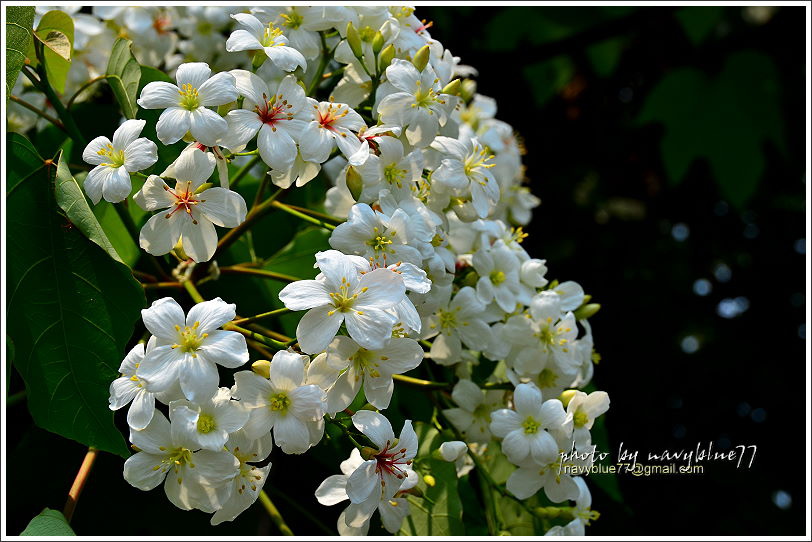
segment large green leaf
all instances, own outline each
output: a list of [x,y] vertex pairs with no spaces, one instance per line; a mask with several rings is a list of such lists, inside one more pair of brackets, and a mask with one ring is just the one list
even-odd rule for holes
[[54,196],[55,166],[41,159],[22,136],[12,133],[8,139],[9,170],[7,200],[7,242],[10,255],[7,270],[7,328],[16,348],[14,364],[26,383],[29,411],[39,427],[99,449],[127,456],[128,450],[107,406],[109,384],[117,375],[117,369],[145,301],[142,289],[126,266],[114,260],[98,246],[87,239],[58,209]]
[[24,536],[75,536],[75,533],[61,512],[46,507],[42,512],[31,520],[25,530],[19,535]]
[[771,59],[762,53],[753,51],[741,51],[730,56],[718,78],[712,79],[694,68],[684,68],[671,72],[662,79],[647,98],[638,120],[643,123],[660,122],[666,127],[661,143],[663,164],[671,182],[675,184],[681,182],[696,159],[706,158],[722,196],[738,207],[744,206],[754,194],[764,171],[765,163],[763,144],[769,141],[783,152],[786,147],[781,104],[775,82],[777,77],[776,68]]
[[[465,534],[462,518],[462,504],[460,499],[455,464],[431,457],[432,452],[437,449],[444,440],[437,430],[425,423],[415,422],[414,427],[418,437],[419,447],[414,466],[420,480],[417,487],[423,492],[423,498],[409,495],[410,514],[404,521],[399,534],[405,535],[432,536],[452,536]],[[433,484],[426,484],[427,475]]]
[[30,44],[35,10],[34,6],[11,6],[6,8],[6,79],[7,99],[11,93],[21,69],[25,62],[26,52]]
[[[111,203],[102,200],[92,208],[93,213],[115,249],[125,263],[131,267],[135,266],[142,254],[142,252],[127,229],[118,213]],[[130,207],[138,207],[132,204],[128,206],[128,213]]]
[[55,9],[46,13],[40,21],[35,32],[37,38],[45,44],[43,52],[46,68],[46,73],[51,86],[59,92],[64,92],[67,76],[71,65],[72,49],[74,38],[74,23],[72,18],[66,13]]
[[60,208],[64,211],[71,223],[75,226],[92,241],[102,248],[114,259],[123,263],[123,261],[108,238],[90,207],[81,188],[72,175],[66,162],[63,158],[63,152],[59,153],[56,175],[55,188],[56,201]]
[[139,84],[141,77],[141,67],[131,52],[132,42],[124,38],[119,38],[114,44],[107,67],[106,78],[118,102],[125,117],[129,119],[134,119],[137,112],[137,106],[136,102]]

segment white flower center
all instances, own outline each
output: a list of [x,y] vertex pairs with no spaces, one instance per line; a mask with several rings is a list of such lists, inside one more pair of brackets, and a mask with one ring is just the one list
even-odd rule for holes
[[192,181],[187,181],[184,188],[181,182],[177,183],[176,187],[174,191],[164,184],[164,188],[175,200],[173,204],[174,210],[165,216],[169,218],[179,210],[183,209],[192,220],[193,224],[197,224],[197,220],[193,217],[192,208],[205,200],[200,200],[196,197],[196,193],[191,189],[192,185]]

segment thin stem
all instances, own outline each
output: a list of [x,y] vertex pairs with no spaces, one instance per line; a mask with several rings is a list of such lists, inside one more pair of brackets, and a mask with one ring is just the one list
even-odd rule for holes
[[85,485],[99,451],[90,446],[78,471],[68,496],[65,506],[63,510],[63,514],[69,523],[73,516],[79,498]]
[[251,268],[247,268],[243,266],[225,266],[220,268],[220,274],[239,274],[252,275],[285,282],[295,282],[302,279],[288,275],[262,269]]
[[104,74],[91,79],[83,84],[70,98],[67,103],[67,109],[70,109],[75,101],[82,92],[89,87],[97,82],[107,79],[107,74]]
[[43,118],[62,130],[67,133],[67,129],[61,121],[26,101],[14,95],[9,95],[9,99],[17,103],[35,113],[39,116]]
[[340,427],[345,436],[348,438],[357,449],[361,450],[366,447],[359,443],[355,439],[351,434],[346,426],[339,421],[331,418],[328,415],[323,418],[330,423],[331,423]]
[[335,230],[336,226],[310,216],[294,209],[286,204],[277,201],[273,201],[269,204],[303,220],[322,227],[329,230]]
[[264,506],[270,517],[282,535],[287,536],[294,536],[294,534],[288,526],[281,514],[272,501],[264,489],[260,490],[259,499],[263,506]]
[[237,185],[257,163],[260,161],[261,157],[257,155],[241,167],[236,173],[230,184],[231,189]]
[[150,282],[159,282],[158,278],[150,274],[140,271],[136,269],[133,269],[132,272],[135,277],[139,280],[144,280]]
[[451,389],[452,385],[448,383],[432,381],[415,378],[400,374],[392,374],[393,379],[408,385],[428,390],[441,389]]
[[181,288],[183,287],[182,283],[178,282],[149,282],[147,283],[142,283],[142,287],[146,290],[147,289],[152,289],[175,288]]
[[205,301],[192,280],[188,279],[182,282],[182,284],[189,294],[192,299],[197,303],[201,303]]
[[220,239],[215,255],[222,254],[223,251],[239,239],[246,230],[253,226],[254,223],[271,210],[274,201],[278,194],[274,194],[269,199],[250,210],[247,215],[245,220],[239,225],[228,232]]
[[324,32],[319,32],[322,52],[319,65],[307,89],[307,95],[312,97],[316,89],[329,62],[332,57],[332,53],[328,51],[327,41]]
[[267,172],[263,177],[254,199],[251,209],[255,208],[259,205],[262,198],[268,182],[270,176]]
[[290,311],[286,307],[258,314],[254,316],[233,320],[232,323],[236,325],[240,325],[257,321],[262,319],[281,314],[284,314]]
[[333,222],[337,225],[346,222],[346,220],[341,218],[317,211],[291,204],[286,204],[291,208],[298,211],[313,217],[322,219],[329,222]]
[[40,63],[38,72],[40,80],[39,87],[46,95],[49,101],[56,111],[57,115],[64,124],[68,133],[75,143],[82,148],[86,147],[87,143],[80,131],[72,115],[65,107],[50,84],[47,77],[45,58],[43,52],[43,45],[35,39],[34,43],[37,56]]
[[[290,346],[288,343],[279,341],[265,336],[257,332],[247,329],[241,327],[229,322],[223,326],[223,330],[229,330],[238,332],[244,335],[245,337],[250,338],[266,346],[272,347],[277,350],[283,350]],[[185,285],[190,281],[185,281]]]
[[10,407],[22,402],[26,399],[27,395],[26,389],[16,393],[6,398],[6,407]]

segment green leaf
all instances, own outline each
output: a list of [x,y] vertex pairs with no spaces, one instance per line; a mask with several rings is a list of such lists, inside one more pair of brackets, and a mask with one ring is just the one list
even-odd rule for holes
[[[623,504],[623,499],[618,482],[616,474],[600,472],[596,472],[588,476],[587,480],[592,482],[609,496],[613,500]],[[610,450],[604,416],[602,416],[596,419],[591,430],[592,440],[596,447],[596,453],[605,452],[609,452]]]
[[62,513],[56,510],[45,508],[39,515],[33,518],[25,529],[20,535],[23,536],[77,536]]
[[64,33],[57,30],[48,31],[43,37],[44,32],[39,32],[35,33],[35,37],[45,46],[63,59],[69,62],[71,61],[71,44],[68,38]]
[[26,52],[30,44],[35,10],[34,6],[11,6],[6,8],[6,88],[7,100],[12,91],[27,56]]
[[119,104],[125,117],[132,120],[136,117],[137,109],[136,101],[141,75],[141,67],[131,52],[132,42],[124,38],[119,38],[114,44],[107,67],[106,78]]
[[48,40],[49,35],[55,35],[61,34],[67,39],[68,50],[65,56],[64,44],[60,39],[59,52],[49,47],[43,49],[47,77],[52,87],[60,93],[64,92],[66,80],[71,64],[70,58],[74,39],[74,23],[72,18],[65,12],[54,10],[46,13],[42,18],[35,32],[38,39],[44,43]]
[[16,256],[8,262],[7,328],[16,348],[14,364],[25,382],[28,395],[28,406],[34,420],[40,427],[90,446],[127,457],[128,450],[107,406],[109,384],[118,376],[117,369],[145,302],[144,292],[126,266],[112,259],[97,245],[91,242],[61,214],[54,196],[55,166],[40,159],[21,135],[11,134],[8,139],[9,163],[19,163],[9,171],[7,199],[7,240],[9,252]]
[[712,32],[718,25],[724,12],[724,6],[690,6],[680,10],[675,14],[682,26],[685,33],[694,46],[699,45],[709,37]]
[[524,68],[524,74],[530,83],[536,103],[540,106],[544,104],[556,94],[562,90],[571,80],[575,72],[574,64],[570,58],[562,55],[542,62],[529,65]]
[[55,190],[57,204],[65,213],[72,224],[77,227],[89,239],[103,249],[114,259],[123,263],[123,261],[110,241],[87,202],[84,193],[71,173],[62,152],[59,153],[56,175]]
[[[414,428],[418,437],[419,447],[414,466],[419,478],[418,488],[423,491],[423,498],[409,495],[410,514],[404,521],[400,531],[400,535],[435,536],[452,536],[466,534],[462,518],[462,503],[460,499],[455,464],[432,458],[432,453],[444,440],[437,430],[426,423],[416,422]],[[426,476],[432,476],[434,484],[429,486],[426,482]]]
[[614,71],[621,57],[624,46],[624,40],[621,38],[611,38],[587,47],[586,51],[596,73],[600,76],[605,77],[611,75]]
[[131,267],[135,266],[142,254],[141,249],[137,246],[130,233],[111,203],[102,200],[98,205],[93,206],[92,211],[101,226],[115,249],[125,263]]
[[11,377],[11,368],[15,355],[15,350],[14,343],[10,336],[6,335],[6,379],[5,393],[8,395],[10,387]]
[[684,68],[670,73],[661,80],[648,96],[638,119],[640,123],[661,122],[665,129],[661,143],[661,150],[664,167],[672,184],[678,184],[683,180],[695,160],[702,158],[707,160],[722,196],[741,209],[753,197],[763,174],[765,162],[763,143],[772,142],[780,152],[786,152],[785,132],[778,90],[775,85],[777,71],[772,59],[756,51],[742,51],[731,55],[717,79],[711,79],[696,69]]

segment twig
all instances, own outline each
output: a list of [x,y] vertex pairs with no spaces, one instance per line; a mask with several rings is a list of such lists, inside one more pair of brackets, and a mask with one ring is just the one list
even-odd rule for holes
[[281,534],[285,536],[294,536],[294,534],[288,526],[281,514],[265,491],[264,489],[260,490],[259,499],[262,504],[268,513],[271,519],[277,527]]
[[145,289],[151,289],[172,288],[181,288],[184,286],[179,282],[155,282],[153,283],[142,283],[142,287]]
[[104,74],[91,79],[83,84],[71,97],[68,101],[66,107],[68,109],[70,109],[75,101],[82,92],[90,86],[95,83],[107,79],[107,74]]
[[302,279],[288,275],[267,270],[261,269],[249,268],[241,266],[225,266],[220,268],[220,274],[242,274],[258,276],[265,278],[287,282],[295,282]]
[[277,201],[271,201],[270,205],[286,212],[303,220],[322,227],[329,230],[335,230],[336,226],[310,216],[285,204]]
[[28,109],[51,123],[68,134],[68,132],[64,124],[58,119],[50,115],[49,114],[26,101],[14,95],[9,95],[9,99]]
[[258,162],[261,158],[259,155],[255,156],[238,170],[234,177],[230,182],[230,188],[233,189]]
[[88,477],[91,471],[98,452],[95,448],[89,447],[84,459],[80,467],[69,493],[63,512],[63,514],[69,523],[73,516],[79,498],[86,483]]
[[250,317],[243,318],[231,321],[231,323],[236,325],[250,323],[262,319],[276,315],[283,314],[290,311],[285,307],[278,309],[263,313]]

